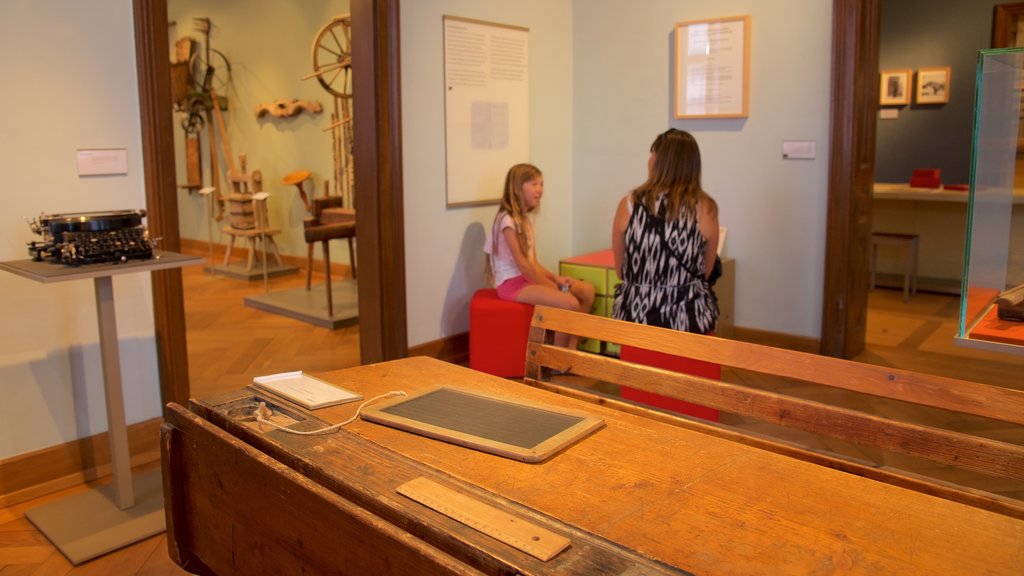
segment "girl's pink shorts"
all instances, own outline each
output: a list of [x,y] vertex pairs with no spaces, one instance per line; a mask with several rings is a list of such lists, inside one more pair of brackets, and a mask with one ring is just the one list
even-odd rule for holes
[[510,301],[516,301],[518,295],[520,291],[532,283],[523,275],[519,275],[505,281],[495,289],[500,299]]

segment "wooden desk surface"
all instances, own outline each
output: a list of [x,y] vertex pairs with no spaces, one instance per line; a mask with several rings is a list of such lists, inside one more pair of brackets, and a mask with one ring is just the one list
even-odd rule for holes
[[[370,398],[391,390],[413,391],[436,385],[456,386],[590,412],[602,416],[607,426],[541,464],[528,464],[468,449],[362,420],[351,423],[339,434],[354,434],[448,474],[694,574],[1020,574],[1024,561],[1024,521],[896,487],[707,435],[585,403],[425,357],[418,357],[325,373],[320,377]],[[334,436],[305,437],[269,431],[265,436],[289,450],[329,460]],[[327,423],[344,422],[358,407],[349,404],[311,412]],[[225,402],[218,410],[218,398],[198,403],[233,418]]]
[[[873,198],[879,200],[902,200],[965,203],[969,201],[970,192],[966,190],[955,190],[943,188],[927,188],[911,187],[905,183],[875,183],[873,187]],[[1016,205],[1024,203],[1024,189],[1014,189],[1012,203]]]

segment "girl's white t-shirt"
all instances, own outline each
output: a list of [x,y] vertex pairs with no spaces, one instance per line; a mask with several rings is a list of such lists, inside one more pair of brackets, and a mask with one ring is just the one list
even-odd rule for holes
[[[507,228],[517,229],[515,222],[509,213],[504,212],[497,218],[490,234],[485,241],[484,251],[490,256],[491,267],[494,278],[494,287],[499,286],[507,280],[522,274],[512,255],[503,232]],[[527,228],[526,233],[528,250],[527,258],[532,260],[534,248],[532,229],[529,220],[525,224]]]

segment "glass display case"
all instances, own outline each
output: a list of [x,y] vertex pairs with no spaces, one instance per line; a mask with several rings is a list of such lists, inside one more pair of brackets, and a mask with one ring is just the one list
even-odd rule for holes
[[982,50],[979,54],[977,76],[969,206],[959,328],[957,338],[958,344],[1020,354],[1024,354],[1024,322],[1012,319],[1013,304],[1008,299],[1014,288],[1024,286],[1024,151],[1020,135],[1024,78],[1024,48]]

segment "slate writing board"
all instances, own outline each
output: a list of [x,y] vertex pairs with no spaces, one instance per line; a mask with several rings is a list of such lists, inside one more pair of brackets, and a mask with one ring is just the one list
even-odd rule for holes
[[509,399],[478,392],[448,387],[435,387],[386,404],[366,408],[361,412],[364,419],[498,455],[527,462],[540,462],[603,426],[603,419],[584,412]]

